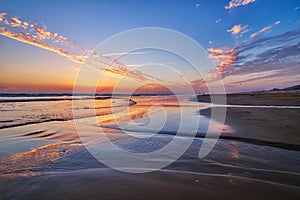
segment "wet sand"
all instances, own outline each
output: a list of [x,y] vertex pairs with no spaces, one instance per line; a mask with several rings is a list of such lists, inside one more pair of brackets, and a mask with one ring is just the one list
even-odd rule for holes
[[[257,144],[268,145],[288,149],[300,150],[300,125],[299,121],[300,117],[300,109],[291,108],[253,107],[227,107],[226,118],[225,124],[229,125],[235,130],[232,132],[223,131],[221,136],[225,139],[233,139],[251,142]],[[227,104],[230,105],[277,106],[300,106],[300,93],[264,93],[262,94],[231,94],[227,95]],[[211,111],[210,109],[200,110],[202,115],[210,117]],[[197,98],[201,101],[202,96]],[[217,106],[213,109],[219,109]]]
[[4,182],[8,183],[13,182],[14,187],[5,188],[7,196],[9,199],[19,198],[16,191],[30,199],[296,199],[300,196],[300,191],[297,187],[275,184],[270,182],[260,181],[249,178],[236,177],[232,175],[205,174],[164,170],[145,174],[128,174],[115,171],[111,169],[89,169],[87,170],[81,170],[64,173],[59,173],[47,175],[40,175],[36,177],[1,177],[0,184]]

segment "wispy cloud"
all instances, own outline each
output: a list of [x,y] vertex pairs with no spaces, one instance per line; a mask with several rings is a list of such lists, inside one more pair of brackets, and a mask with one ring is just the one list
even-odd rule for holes
[[0,26],[0,35],[5,36],[12,39],[25,43],[42,48],[43,49],[51,51],[68,58],[73,61],[79,63],[83,63],[82,56],[76,53],[69,52],[60,48],[55,47],[43,42],[37,40],[35,36],[28,33],[24,33],[20,32],[19,33],[15,33],[8,29]]
[[228,5],[225,6],[225,9],[229,9],[241,6],[244,6],[249,4],[255,2],[255,0],[231,0]]
[[121,52],[117,53],[113,53],[107,54],[103,54],[103,56],[117,56],[132,55],[136,55],[145,54],[148,52]]
[[[255,38],[256,36],[269,30],[272,28],[273,24],[272,25],[267,26],[254,33],[250,35],[251,38]],[[275,25],[277,25],[281,23],[281,21],[276,21],[274,24]]]
[[277,25],[281,23],[281,21],[277,21],[273,24]]
[[222,73],[222,77],[225,77],[235,75],[245,75],[253,73],[262,73],[265,75],[251,80],[252,81],[271,77],[269,72],[272,72],[272,77],[280,77],[284,74],[290,73],[290,77],[300,74],[300,29],[296,29],[275,36],[251,38],[251,39],[232,48],[227,48],[223,51],[224,47],[220,48],[213,48],[207,49],[211,52],[210,57],[220,64],[216,66],[216,70]]
[[271,26],[267,26],[256,32],[250,35],[251,38],[253,38],[260,34],[261,33],[265,32],[271,29],[272,26],[270,25]]
[[226,31],[230,33],[233,35],[238,35],[240,37],[245,33],[249,31],[248,28],[247,30],[248,25],[235,25],[230,29]]
[[108,55],[103,55],[81,47],[77,44],[71,41],[65,37],[57,33],[48,31],[45,27],[40,26],[36,23],[32,23],[24,21],[16,17],[8,18],[6,13],[0,13],[0,35],[31,45],[53,52],[65,57],[74,62],[82,64],[85,63],[94,66],[95,69],[101,70],[110,75],[117,76],[125,76],[132,79],[153,82],[162,82],[162,80],[156,78],[138,71],[130,70],[125,67],[127,66],[111,57],[113,55],[140,54],[144,52],[121,53],[117,53]]
[[[229,84],[234,85],[241,85],[241,84],[253,82],[262,80],[262,79],[266,81],[267,80],[271,80],[273,79],[278,80],[278,77],[285,78],[289,79],[289,81],[294,74],[295,76],[295,69],[288,68],[286,69],[282,69],[270,70],[266,73],[267,72],[258,72],[250,73],[244,76],[244,77],[242,80],[234,81]],[[300,75],[299,76],[300,78]]]

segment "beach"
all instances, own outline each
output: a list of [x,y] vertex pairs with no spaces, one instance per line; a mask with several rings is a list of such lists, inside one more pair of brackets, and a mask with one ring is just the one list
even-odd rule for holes
[[[299,180],[300,173],[299,164],[300,155],[298,147],[299,141],[297,135],[299,128],[296,124],[299,114],[299,109],[293,108],[252,108],[228,107],[227,117],[224,126],[217,121],[210,121],[209,110],[213,104],[189,101],[189,96],[176,97],[172,96],[149,96],[147,97],[119,97],[98,99],[94,101],[90,99],[77,100],[75,103],[69,100],[53,101],[21,101],[1,103],[1,109],[4,113],[1,117],[0,142],[1,153],[0,160],[0,194],[5,199],[39,199],[43,198],[52,199],[163,199],[167,198],[178,199],[267,199],[296,199],[300,195]],[[127,173],[110,168],[93,156],[88,150],[92,144],[83,143],[85,136],[94,136],[98,129],[95,118],[109,139],[120,148],[137,153],[143,153],[158,151],[175,139],[185,143],[192,142],[188,148],[178,159],[161,169],[155,169],[151,172],[143,173]],[[213,123],[215,130],[222,130],[222,134],[211,152],[205,158],[199,158],[198,154],[200,148],[206,139],[205,134],[209,123]],[[172,152],[163,152],[155,157],[141,157],[142,161],[150,166],[162,163],[169,159],[173,159]],[[183,124],[181,130],[183,134],[177,135],[179,121],[183,119],[187,121],[200,121],[194,138],[188,123]],[[167,118],[158,133],[156,129],[164,117],[164,113],[168,113]],[[100,149],[107,152],[111,158],[113,151],[105,148],[105,141]],[[84,134],[78,134],[78,122]],[[275,122],[282,119],[282,125]],[[71,118],[76,117],[77,121]]]
[[[299,123],[300,113],[300,109],[294,109],[293,106],[300,106],[300,93],[259,93],[257,94],[227,94],[227,104],[232,106],[227,107],[226,114],[226,120],[225,124],[228,124],[233,127],[235,131],[229,133],[223,132],[224,138],[235,139],[242,140],[260,144],[275,146],[283,148],[300,150],[300,140],[299,133],[300,127]],[[209,109],[201,111],[203,115],[210,117],[211,111]],[[200,97],[200,99],[206,100],[207,96]]]
[[[240,93],[226,94],[226,100],[228,105],[255,105],[260,106],[258,105],[264,106],[262,105],[277,106],[299,106],[300,104],[300,99],[299,101],[300,93],[298,92],[254,92],[252,93]],[[197,98],[193,97],[195,101],[196,99],[200,102],[211,102],[211,96],[214,97],[223,96],[225,95],[217,94],[205,94],[203,95],[197,95]]]

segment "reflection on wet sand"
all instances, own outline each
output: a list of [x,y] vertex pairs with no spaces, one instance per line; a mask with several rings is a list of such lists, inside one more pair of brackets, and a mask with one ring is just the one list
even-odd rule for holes
[[38,169],[51,168],[51,164],[52,164],[59,159],[61,159],[78,150],[83,144],[55,143],[36,148],[32,148],[31,151],[14,154],[10,156],[0,158],[0,170],[2,174],[19,173],[26,175],[28,172],[29,176],[33,170],[34,171]]
[[239,154],[239,150],[236,148],[232,148],[231,150],[232,158],[239,159],[240,158]]

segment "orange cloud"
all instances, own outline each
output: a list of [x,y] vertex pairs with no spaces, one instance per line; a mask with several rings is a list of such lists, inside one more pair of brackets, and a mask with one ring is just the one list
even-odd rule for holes
[[11,26],[16,27],[18,27],[22,25],[22,23],[18,18],[15,17],[11,18],[11,24],[10,22]]
[[54,38],[59,34],[56,33],[51,33],[51,37]]
[[235,48],[221,47],[212,47],[214,48],[209,48],[208,51],[210,51],[209,58],[213,59],[215,62],[219,63],[217,67],[217,69],[219,72],[223,72],[226,68],[230,67],[231,64],[235,61],[236,57],[236,50]]
[[45,30],[45,29],[41,27],[37,27],[36,30],[37,35],[41,38],[45,39],[45,38],[49,39],[51,37],[51,33],[50,32]]
[[22,26],[25,30],[29,25],[27,22],[23,22],[22,25]]
[[255,2],[255,0],[231,0],[228,5],[225,6],[225,9],[230,9],[235,7],[244,6],[249,4]]
[[241,37],[244,33],[248,32],[247,27],[249,25],[243,25],[245,26],[239,25],[235,25],[230,29],[226,31],[234,35],[240,34]]
[[232,54],[228,57],[217,66],[217,70],[220,72],[222,72],[226,69],[231,66],[231,64],[235,61],[236,55],[237,54]]
[[217,47],[211,47],[213,48],[209,48],[208,51],[215,53],[227,53],[232,52],[232,49],[230,49],[226,47],[221,47],[215,48]]
[[[35,36],[28,34],[30,33],[14,33],[7,29],[8,28],[0,27],[0,35],[2,35],[18,41],[36,46],[56,53],[62,56],[66,57],[70,60],[77,63],[82,64],[84,63],[91,64],[97,68],[98,69],[102,70],[108,74],[113,75],[123,76],[127,76],[130,78],[142,81],[151,80],[160,81],[162,81],[151,76],[138,72],[126,69],[120,62],[116,61],[111,61],[111,63],[108,63],[101,60],[100,59],[91,61],[91,60],[86,61],[83,54],[79,54],[74,52],[67,51],[60,48],[55,47],[43,42],[38,41]],[[96,67],[100,65],[109,65],[111,66],[107,68],[103,67]]]
[[210,58],[214,60],[215,62],[219,62],[224,59],[227,59],[231,57],[231,54],[230,54],[224,53],[226,54],[210,54],[209,57]]
[[14,33],[8,29],[3,27],[0,27],[1,33],[0,31],[0,35],[2,35],[18,41],[33,45],[50,51],[57,53],[60,55],[70,58],[79,60],[78,59],[77,56],[80,56],[74,53],[68,52],[62,49],[54,47],[50,45],[36,40],[36,38],[28,33],[21,33],[23,32],[18,33]]

